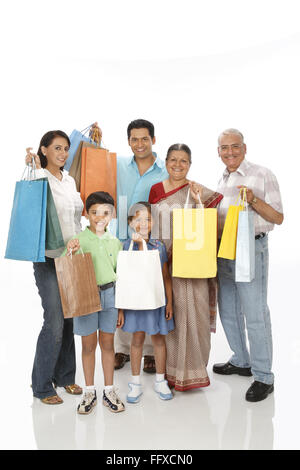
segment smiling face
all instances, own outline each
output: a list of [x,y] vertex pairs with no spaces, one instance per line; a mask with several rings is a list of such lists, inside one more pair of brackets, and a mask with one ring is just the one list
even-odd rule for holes
[[129,145],[136,158],[143,159],[152,156],[152,147],[155,143],[155,137],[151,138],[148,128],[135,129],[131,129],[130,136],[128,140]]
[[69,147],[68,141],[64,138],[58,136],[53,139],[51,143],[48,147],[42,146],[41,149],[42,153],[46,156],[47,160],[47,168],[59,169],[61,167],[63,167],[68,157]]
[[93,233],[98,234],[103,234],[110,221],[112,218],[112,209],[110,205],[106,204],[93,204],[89,209],[88,213],[86,217],[89,221],[90,225],[90,229]]
[[246,145],[244,144],[241,136],[237,134],[229,134],[227,135],[222,135],[219,141],[218,152],[221,159],[227,168],[230,173],[236,171],[239,167],[245,157],[246,151]]
[[177,181],[184,180],[186,177],[191,165],[190,161],[189,156],[185,151],[179,150],[174,150],[170,152],[170,153],[166,161],[166,168],[168,172],[170,177],[173,181]]
[[151,214],[148,210],[147,208],[140,210],[136,212],[136,214],[132,219],[130,223],[130,227],[137,233],[142,236],[145,240],[148,240],[151,232],[152,226],[152,219]]

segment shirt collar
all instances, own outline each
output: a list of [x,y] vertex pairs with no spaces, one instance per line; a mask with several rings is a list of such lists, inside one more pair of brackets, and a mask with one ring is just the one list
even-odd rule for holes
[[[153,152],[154,157],[155,155],[155,160],[153,164],[153,166],[155,165],[160,168],[164,168],[164,162],[157,156],[156,152]],[[136,163],[135,160],[134,155],[130,157],[128,162],[128,166],[132,164]]]
[[55,181],[61,182],[65,180],[65,179],[68,174],[65,169],[61,171],[62,176],[62,180],[60,180],[56,177],[50,172],[45,167],[44,170],[45,171],[48,178],[49,180],[49,177]]
[[[249,162],[244,158],[244,159],[236,171],[238,173],[242,175],[242,176],[246,176],[247,171],[250,166]],[[227,168],[226,168],[223,173],[223,177],[227,177],[231,174],[230,173]]]
[[86,231],[90,238],[94,238],[96,237],[98,239],[112,239],[117,238],[112,234],[111,233],[107,228],[104,233],[100,238],[97,234],[96,234],[91,231],[89,227],[86,227],[85,231]]

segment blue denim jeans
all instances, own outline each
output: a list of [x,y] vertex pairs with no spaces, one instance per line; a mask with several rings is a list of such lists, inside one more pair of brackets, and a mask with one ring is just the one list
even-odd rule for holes
[[[228,342],[233,354],[229,361],[234,365],[240,367],[251,367],[253,379],[271,385],[274,381],[274,376],[271,371],[272,365],[272,338],[270,314],[267,302],[268,262],[268,236],[255,241],[255,279],[250,282],[235,282],[235,261],[222,258],[218,258],[218,282],[219,286],[218,299],[219,312],[221,320]],[[246,341],[246,328],[249,345],[249,353]]]
[[54,260],[46,257],[46,262],[41,262],[33,263],[35,278],[44,311],[44,320],[42,328],[38,338],[32,374],[32,381],[33,395],[38,398],[44,398],[56,394],[53,384],[60,386],[66,386],[74,383],[76,366],[74,337],[73,332],[73,319],[64,319],[62,309],[56,274]]

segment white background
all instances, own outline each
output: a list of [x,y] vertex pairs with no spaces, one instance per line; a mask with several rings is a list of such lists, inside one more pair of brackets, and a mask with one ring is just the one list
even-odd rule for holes
[[[232,1],[154,0],[147,2],[141,0],[113,1],[37,1],[29,0],[6,3],[2,8],[0,30],[1,50],[1,97],[2,173],[1,262],[0,276],[1,294],[0,363],[1,377],[1,448],[35,448],[43,446],[33,432],[34,416],[42,416],[40,425],[47,438],[47,419],[55,423],[54,411],[43,420],[47,411],[36,411],[29,388],[31,370],[36,340],[42,323],[40,302],[34,283],[31,263],[3,260],[15,182],[23,174],[25,147],[32,146],[36,151],[42,135],[50,129],[61,129],[70,134],[74,127],[80,130],[96,120],[101,125],[105,146],[119,155],[130,155],[126,134],[127,125],[131,120],[142,117],[153,122],[156,130],[157,143],[154,149],[163,159],[170,144],[182,141],[191,147],[193,162],[190,177],[214,189],[224,168],[217,155],[217,136],[226,127],[236,127],[243,132],[248,149],[247,159],[271,168],[278,178],[282,194],[285,217],[284,224],[270,234],[269,304],[271,309],[274,341],[275,402],[273,448],[300,448],[298,431],[299,409],[298,403],[300,352],[298,291],[299,267],[298,229],[299,135],[300,33],[297,1],[257,0]],[[212,377],[211,395],[205,392],[213,412],[211,418],[218,430],[217,448],[226,447],[220,436],[226,427],[224,415],[230,416],[231,405],[217,413],[222,399],[222,387],[213,400],[218,382]],[[219,322],[217,334],[213,338],[210,368],[215,360],[227,360],[229,351]],[[246,413],[248,426],[243,443],[234,442],[238,434],[232,427],[232,448],[249,447],[249,417],[254,408]],[[104,432],[96,448],[112,448]],[[176,411],[180,414],[179,405],[186,406],[196,395],[186,398],[179,397]],[[243,401],[244,382],[239,391],[234,400]],[[190,448],[184,439],[172,445],[182,448]],[[162,448],[173,448],[166,437],[161,443]],[[222,386],[225,397],[232,382]],[[82,383],[80,359],[78,355],[78,373]],[[263,415],[265,408],[260,403],[256,409]],[[146,438],[139,448],[152,445]],[[79,448],[78,437],[70,447]],[[18,429],[13,425],[18,419]]]

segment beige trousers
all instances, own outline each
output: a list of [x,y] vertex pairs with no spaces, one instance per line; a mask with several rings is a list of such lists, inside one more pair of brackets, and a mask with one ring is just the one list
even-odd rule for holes
[[[130,350],[131,340],[132,333],[130,333],[126,332],[119,328],[117,328],[115,335],[114,343],[115,347],[115,351],[117,354],[117,352],[125,354],[130,354]],[[151,336],[150,336],[146,334],[143,349],[143,355],[154,355],[153,347],[152,345]]]

